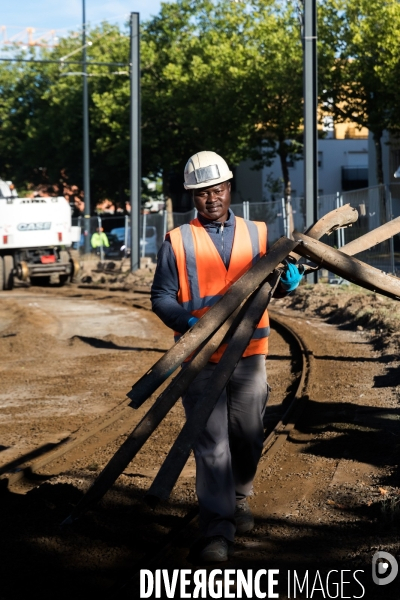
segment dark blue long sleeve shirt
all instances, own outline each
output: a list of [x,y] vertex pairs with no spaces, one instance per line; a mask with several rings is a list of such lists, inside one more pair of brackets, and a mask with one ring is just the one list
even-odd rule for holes
[[[178,303],[177,296],[179,289],[179,281],[175,255],[167,233],[167,236],[158,253],[156,270],[151,291],[151,299],[153,311],[170,328],[181,333],[185,333],[189,329],[188,322],[192,315]],[[229,209],[228,218],[224,223],[209,220],[198,213],[197,217],[210,236],[227,269],[229,265],[233,243],[235,228],[235,216]]]

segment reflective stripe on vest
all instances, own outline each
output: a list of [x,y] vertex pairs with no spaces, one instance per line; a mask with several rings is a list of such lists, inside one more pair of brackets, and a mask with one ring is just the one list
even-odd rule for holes
[[[235,217],[235,229],[233,245],[228,270],[225,266],[210,236],[198,219],[169,232],[170,241],[176,258],[179,282],[178,302],[194,316],[200,317],[223,296],[229,287],[266,253],[267,237],[267,232],[265,223],[244,220],[239,217]],[[267,353],[269,329],[269,319],[266,310],[243,356]],[[226,346],[224,344],[211,358],[211,362],[218,362]],[[176,332],[175,337],[179,338],[180,334]]]

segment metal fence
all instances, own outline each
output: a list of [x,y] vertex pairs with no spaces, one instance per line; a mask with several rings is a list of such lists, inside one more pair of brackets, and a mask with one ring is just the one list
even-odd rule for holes
[[[353,240],[382,225],[392,219],[400,215],[400,184],[394,184],[390,186],[377,186],[329,196],[323,196],[318,199],[318,213],[320,217],[332,210],[345,204],[349,204],[358,211],[358,220],[352,226],[338,230],[329,236],[325,236],[324,243],[339,248]],[[357,255],[358,259],[385,272],[396,274],[400,274],[400,237],[397,235]]]
[[[324,243],[338,248],[375,228],[400,215],[400,183],[389,186],[378,186],[347,192],[321,196],[318,199],[318,218],[345,204],[349,204],[359,212],[358,221],[351,227],[341,229],[322,239]],[[140,228],[140,253],[142,257],[147,256],[154,258],[168,231],[176,227],[189,222],[197,215],[194,209],[185,213],[169,213],[165,212],[142,214]],[[270,246],[283,235],[288,234],[288,223],[285,204],[283,200],[255,203],[246,201],[242,203],[230,205],[234,214],[247,219],[265,222],[268,227],[268,240]],[[109,241],[109,247],[102,246],[92,251],[102,259],[121,258],[129,253],[130,241],[130,216],[113,217],[104,215],[90,218],[89,235],[92,236],[98,228],[103,227]],[[361,260],[386,272],[400,273],[400,235],[396,236],[356,256]],[[299,231],[304,232],[306,220],[304,198],[295,197],[291,199],[294,228]],[[83,227],[83,218],[74,219],[74,224]],[[79,248],[84,252],[84,238],[82,234]]]

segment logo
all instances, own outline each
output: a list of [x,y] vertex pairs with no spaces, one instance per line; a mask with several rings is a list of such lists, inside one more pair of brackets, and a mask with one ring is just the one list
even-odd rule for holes
[[27,199],[23,199],[20,203],[22,204],[29,203],[46,203],[46,200],[42,198],[31,198]]
[[378,585],[386,585],[391,583],[396,577],[398,573],[398,564],[396,560],[389,552],[379,551],[374,554],[372,561],[372,578],[374,583]]
[[40,222],[36,223],[21,223],[17,225],[17,229],[20,231],[30,231],[45,230],[49,230],[51,227],[51,222]]

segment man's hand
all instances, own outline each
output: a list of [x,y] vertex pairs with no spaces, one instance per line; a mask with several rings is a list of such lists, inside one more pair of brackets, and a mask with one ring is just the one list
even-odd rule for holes
[[287,293],[291,292],[296,289],[300,282],[303,277],[303,272],[300,272],[299,267],[292,263],[285,261],[285,269],[282,274],[280,280],[280,285]]

